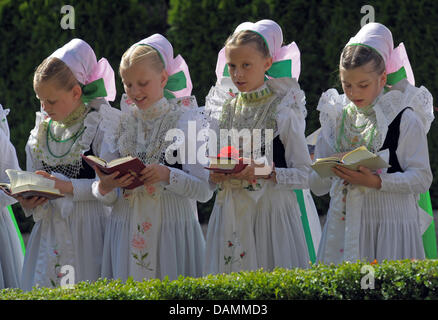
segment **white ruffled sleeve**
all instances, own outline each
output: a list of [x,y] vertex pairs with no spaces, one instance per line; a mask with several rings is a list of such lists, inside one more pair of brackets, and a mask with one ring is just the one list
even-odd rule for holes
[[395,192],[400,193],[411,193],[418,194],[426,192],[429,188],[432,182],[432,174],[429,161],[428,147],[426,134],[421,120],[412,110],[408,109],[402,115],[400,126],[400,135],[398,145],[396,152],[399,163],[404,172],[388,173],[384,173],[380,175],[382,182],[381,191]]
[[205,116],[204,109],[195,107],[184,112],[181,116],[178,122],[178,127],[184,134],[184,144],[179,146],[184,147],[184,153],[185,157],[181,159],[181,152],[178,152],[179,158],[178,160],[183,162],[182,170],[170,167],[170,173],[169,184],[165,186],[166,189],[182,196],[202,202],[207,202],[212,197],[213,192],[210,188],[208,180],[209,175],[208,171],[203,167],[207,165],[206,151],[207,143],[207,127],[208,129],[207,117]]
[[295,79],[284,78],[269,82],[268,85],[277,93],[284,96],[277,107],[277,113],[276,117],[279,137],[283,144],[285,149],[285,157],[288,168],[275,168],[277,184],[276,188],[281,188],[308,189],[308,178],[310,171],[311,160],[309,154],[305,137],[305,119],[307,112],[305,108],[305,96]]
[[[118,109],[111,107],[107,102],[100,105],[99,109],[102,119],[99,125],[99,129],[96,135],[95,141],[93,143],[93,151],[98,157],[108,162],[120,157],[117,148],[117,139],[116,132],[122,116],[122,112]],[[99,179],[96,174],[96,178],[92,181],[90,193],[94,199],[101,201],[104,205],[109,206],[113,205],[116,201],[120,193],[120,189],[116,188],[111,192],[105,195],[101,195],[98,188]]]
[[[10,169],[21,170],[18,161],[15,148],[12,144],[4,131],[0,130],[0,150],[1,154],[0,163],[0,182],[9,182],[9,178],[5,172],[6,169]],[[3,206],[7,206],[13,204],[17,202],[14,198],[7,196],[2,190],[0,193],[0,202]]]
[[[344,101],[344,95],[339,95],[336,89],[330,89],[323,93],[319,101],[317,109],[320,113],[319,117],[321,125],[321,131],[317,139],[314,155],[314,159],[322,158],[330,156],[336,152],[334,148],[336,137],[337,122],[342,113]],[[317,196],[321,196],[329,192],[331,187],[332,178],[321,178],[313,169],[309,176],[309,183],[311,191]]]
[[[117,200],[120,194],[120,188],[116,188],[112,190],[112,191],[105,195],[100,194],[98,187],[99,179],[97,176],[96,179],[91,186],[91,192],[93,197],[98,200],[102,202],[105,206],[112,206]],[[119,153],[117,151],[113,151],[104,140],[102,143],[99,157],[107,162],[111,161],[120,157]]]
[[[83,139],[86,143],[93,148],[93,154],[99,157],[102,155],[102,147],[105,131],[104,133],[105,127],[104,125],[110,122],[116,122],[121,112],[117,109],[111,107],[107,101],[103,99],[95,99],[91,102],[91,107],[95,110],[88,114],[84,121],[84,126],[90,129],[94,127],[94,130],[85,130]],[[88,201],[95,200],[92,190],[92,184],[99,178],[97,177],[94,179],[70,179],[73,186],[73,201]],[[86,136],[87,133],[90,136]]]

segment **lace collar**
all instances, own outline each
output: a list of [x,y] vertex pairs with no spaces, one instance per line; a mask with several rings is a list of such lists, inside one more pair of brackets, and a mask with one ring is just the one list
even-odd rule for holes
[[269,87],[268,87],[265,82],[262,86],[257,89],[253,91],[247,92],[239,92],[238,97],[238,103],[249,103],[254,104],[254,103],[258,104],[261,103],[271,96],[272,96],[273,93]]
[[50,121],[52,125],[57,127],[68,128],[78,123],[83,121],[83,120],[90,110],[91,108],[86,106],[83,103],[78,107],[69,115],[63,120],[61,121],[54,121],[50,120]]
[[163,97],[152,105],[146,109],[144,110],[137,107],[133,108],[133,115],[137,118],[144,121],[150,120],[154,120],[162,116],[167,113],[168,113],[171,108],[171,107],[168,101],[165,97]]
[[125,156],[130,155],[139,157],[144,164],[159,163],[163,162],[164,156],[164,152],[172,142],[164,139],[169,130],[177,128],[179,119],[184,110],[178,105],[165,98],[154,104],[153,109],[141,110],[135,108],[123,114],[113,136],[115,139],[110,141],[110,145],[115,144],[116,148],[121,156]]

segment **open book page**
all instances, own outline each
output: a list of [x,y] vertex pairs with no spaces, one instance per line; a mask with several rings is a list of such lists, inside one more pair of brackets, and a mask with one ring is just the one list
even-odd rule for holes
[[322,178],[333,176],[335,176],[332,170],[333,166],[339,165],[348,169],[357,171],[360,166],[364,166],[371,170],[376,170],[390,167],[381,157],[370,152],[365,148],[367,147],[362,146],[346,154],[340,159],[336,157],[329,157],[321,159],[317,159],[311,166]]
[[50,199],[54,199],[64,196],[59,190],[55,188],[55,181],[46,178],[33,172],[21,171],[12,169],[8,169],[4,171],[6,172],[10,180],[10,184],[6,183],[0,183],[0,188],[4,190],[6,194],[14,197],[19,195],[25,198],[29,198],[34,196],[43,197]]
[[115,159],[108,162],[98,157],[90,155],[87,155],[82,157],[87,158],[93,162],[107,168],[111,168],[121,164],[126,163],[136,158],[129,156]]
[[354,164],[366,159],[370,159],[376,157],[376,155],[367,150],[366,146],[362,146],[344,155],[343,159],[342,157],[342,162],[345,164]]
[[16,170],[12,169],[8,169],[4,171],[6,172],[10,180],[10,186],[12,191],[18,187],[25,185],[31,185],[38,186],[41,188],[50,189],[54,189],[55,185],[55,181],[46,178],[40,175],[33,172],[21,171]]

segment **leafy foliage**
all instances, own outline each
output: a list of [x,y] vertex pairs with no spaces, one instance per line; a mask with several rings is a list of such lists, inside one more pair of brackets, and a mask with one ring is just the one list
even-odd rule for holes
[[[426,260],[418,261],[404,260],[402,261],[384,261],[380,264],[369,265],[362,261],[354,263],[344,263],[337,266],[333,265],[314,265],[307,269],[282,269],[278,268],[271,272],[261,270],[235,273],[224,275],[211,275],[200,278],[181,277],[177,280],[172,281],[155,279],[138,282],[129,279],[126,283],[116,280],[100,279],[94,283],[82,282],[75,285],[73,289],[62,289],[36,288],[28,292],[24,292],[18,289],[5,289],[0,291],[0,300],[47,300],[82,300],[86,299],[101,300],[246,300],[289,300],[293,299],[308,300],[391,300],[395,299],[410,300],[438,300],[438,260]],[[371,274],[368,270],[362,269],[365,265],[374,269],[374,288],[363,289],[361,285],[362,278]]]

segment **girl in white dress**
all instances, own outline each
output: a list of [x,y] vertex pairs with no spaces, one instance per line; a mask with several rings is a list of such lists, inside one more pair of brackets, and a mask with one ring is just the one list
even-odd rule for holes
[[372,152],[380,154],[392,167],[374,172],[362,166],[358,172],[337,167],[333,170],[337,177],[321,179],[316,172],[311,172],[310,183],[311,189],[317,196],[330,192],[331,198],[329,210],[318,253],[318,260],[327,263],[336,263],[361,259],[370,261],[388,259],[425,258],[419,224],[420,211],[417,203],[419,194],[428,190],[432,180],[426,135],[433,119],[432,97],[427,89],[414,87],[412,71],[403,44],[394,49],[392,34],[386,27],[378,23],[369,23],[362,28],[355,37],[351,38],[343,50],[340,60],[340,77],[345,94],[341,95],[333,88],[322,94],[318,107],[322,129],[316,145],[315,159],[350,151],[362,145]]
[[[243,141],[243,155],[245,159],[257,159],[263,154],[272,156],[274,167],[270,173],[257,172],[257,165],[251,162],[242,172],[235,174],[210,173],[210,180],[214,187],[218,186],[218,192],[208,227],[207,238],[205,273],[221,273],[262,268],[269,270],[278,267],[292,268],[299,267],[305,268],[309,266],[309,256],[300,215],[300,209],[293,189],[304,189],[308,187],[308,178],[311,162],[304,134],[306,113],[305,104],[305,97],[297,82],[300,69],[299,51],[295,43],[282,47],[283,38],[280,26],[272,20],[262,20],[255,23],[247,22],[239,25],[220,52],[216,69],[218,83],[210,91],[206,99],[206,109],[210,114],[210,128],[217,137],[217,146],[212,142],[216,139],[210,139],[209,152],[211,156],[216,154],[215,150],[229,144],[227,140],[220,139],[221,130],[241,129],[249,129],[253,142]],[[271,139],[256,138],[257,132],[253,129],[258,129],[267,137],[271,134]],[[238,89],[237,94],[229,91],[233,85]],[[245,149],[253,145],[252,153],[246,153]]]
[[[18,288],[20,281],[21,271],[23,263],[23,254],[18,233],[11,218],[10,213],[7,207],[17,202],[15,199],[8,196],[2,191],[0,191],[0,201],[1,205],[0,214],[0,289],[7,288]],[[9,112],[9,109],[4,110],[0,104],[0,151],[2,155],[0,165],[0,182],[8,182],[8,177],[5,172],[5,169],[13,169],[20,170],[15,148],[10,141],[10,133],[8,123],[6,117]]]
[[[179,275],[195,277],[201,276],[205,242],[197,216],[196,201],[206,202],[213,196],[208,185],[208,172],[192,158],[193,153],[185,148],[192,141],[196,141],[197,129],[201,129],[201,120],[196,123],[197,111],[196,99],[190,95],[192,87],[187,66],[180,54],[174,59],[172,46],[164,36],[155,34],[129,47],[121,59],[120,71],[126,94],[122,96],[121,107],[123,113],[122,118],[106,131],[105,138],[108,151],[106,160],[130,155],[138,157],[146,166],[139,177],[145,184],[131,190],[124,188],[130,184],[133,178],[130,174],[116,179],[117,172],[105,176],[95,168],[101,180],[93,185],[93,192],[96,197],[113,208],[106,232],[103,271],[103,277],[120,279],[125,282],[129,276],[138,281],[145,279],[167,277],[171,280],[177,279]],[[165,135],[173,136],[170,130],[184,132],[185,139],[180,137],[175,141]],[[193,132],[189,133],[188,120],[193,120]]]
[[95,54],[91,47],[81,39],[73,39],[44,60],[37,69],[34,76],[34,89],[41,104],[41,112],[36,112],[36,124],[30,135],[26,146],[27,162],[27,171],[35,171],[55,181],[55,185],[66,197],[48,201],[44,198],[18,199],[28,215],[32,215],[35,222],[28,243],[23,267],[21,287],[25,290],[29,290],[34,286],[56,287],[63,283],[70,284],[85,280],[94,281],[100,277],[105,225],[108,211],[91,193],[91,186],[96,177],[94,170],[82,161],[81,154],[93,154],[99,156],[103,137],[101,126],[102,119],[121,112],[111,107],[102,97],[113,101],[115,97],[114,71],[104,57],[97,62]]

